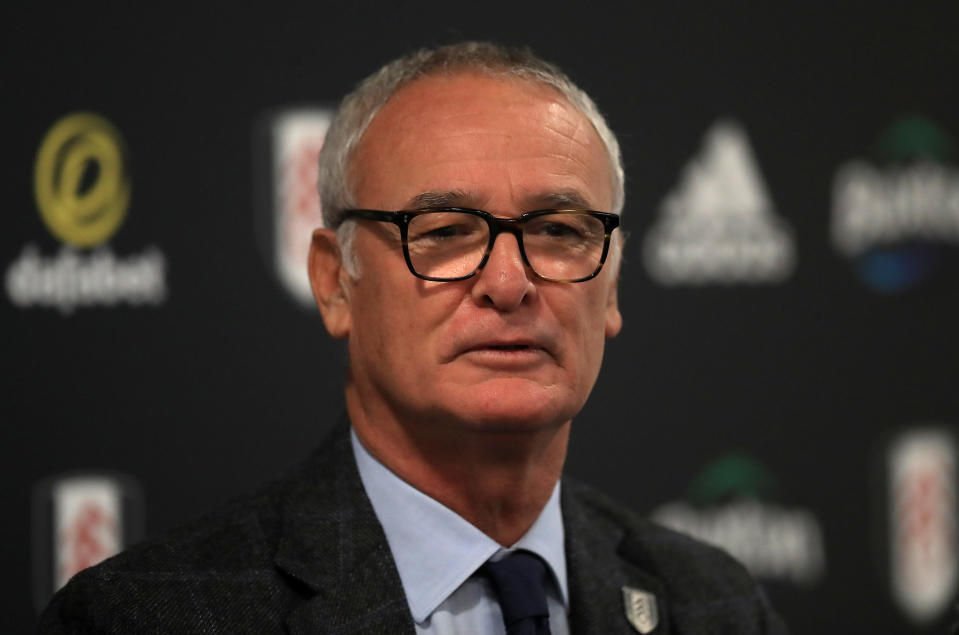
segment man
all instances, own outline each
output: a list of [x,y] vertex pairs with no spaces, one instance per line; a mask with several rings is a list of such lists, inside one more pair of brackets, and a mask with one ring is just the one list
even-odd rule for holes
[[645,522],[583,486],[560,480],[572,418],[581,410],[598,375],[605,341],[622,328],[615,290],[622,242],[615,231],[623,202],[623,177],[617,142],[590,99],[559,71],[528,53],[485,44],[467,43],[413,54],[385,66],[346,97],[321,153],[321,194],[327,228],[313,234],[309,265],[314,294],[330,335],[348,340],[350,359],[345,398],[348,420],[307,463],[263,490],[195,524],[82,573],[56,597],[42,620],[41,630],[113,632],[476,633],[781,633],[781,625],[748,575],[726,555]]

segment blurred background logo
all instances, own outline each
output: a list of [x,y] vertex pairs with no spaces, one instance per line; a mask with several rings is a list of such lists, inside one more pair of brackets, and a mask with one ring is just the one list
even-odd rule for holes
[[930,119],[918,116],[907,116],[899,119],[880,135],[874,150],[875,161],[853,160],[837,169],[833,190],[832,240],[839,253],[851,261],[860,279],[872,290],[887,293],[898,293],[919,285],[941,267],[949,248],[959,244],[959,170],[950,164],[956,158],[956,146],[943,129]]
[[825,556],[821,527],[813,513],[803,508],[783,505],[773,501],[779,496],[779,486],[772,474],[751,457],[741,454],[728,454],[717,459],[705,467],[690,485],[684,500],[666,503],[653,512],[653,518],[664,525],[724,549],[745,565],[757,578],[789,582],[803,587],[818,582],[825,570]]
[[143,499],[139,485],[131,476],[116,473],[86,472],[51,477],[35,484],[33,496],[34,575],[34,595],[38,609],[44,606],[53,594],[77,573],[116,554],[125,547],[141,539],[143,534]]
[[743,126],[733,121],[725,120],[716,123],[706,133],[702,150],[685,166],[679,185],[662,203],[658,220],[645,238],[643,255],[651,278],[663,285],[699,284],[778,283],[789,277],[795,266],[796,257],[791,228],[776,215],[771,198],[764,184]]
[[926,623],[935,620],[951,607],[959,579],[957,559],[956,443],[953,434],[938,428],[918,428],[902,433],[890,444],[887,455],[889,478],[888,500],[890,581],[893,595],[898,606],[917,623]]
[[68,316],[81,307],[112,306],[122,303],[136,306],[162,304],[167,297],[166,260],[159,248],[150,245],[140,253],[119,257],[106,244],[123,224],[130,201],[131,189],[122,139],[113,125],[101,116],[90,113],[73,113],[57,121],[41,141],[35,164],[34,177],[35,200],[42,220],[52,235],[63,244],[56,255],[47,256],[32,242],[24,245],[19,256],[8,266],[4,280],[8,298],[18,308],[54,308]]
[[122,223],[129,203],[131,186],[127,176],[122,139],[114,127],[106,119],[91,113],[75,113],[62,118],[49,131],[41,143],[35,166],[35,187],[36,201],[43,220],[53,235],[63,242],[81,248],[102,244],[112,236]]
[[269,157],[266,161],[261,160],[257,170],[261,186],[260,205],[264,210],[258,233],[269,264],[282,286],[295,301],[305,308],[315,308],[307,270],[307,262],[312,231],[323,226],[321,207],[318,192],[318,158],[332,115],[332,110],[317,106],[276,110],[262,119],[257,135],[258,140],[257,157]]

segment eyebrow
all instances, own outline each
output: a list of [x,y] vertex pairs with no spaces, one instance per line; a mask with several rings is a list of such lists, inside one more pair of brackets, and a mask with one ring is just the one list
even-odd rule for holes
[[[436,209],[454,207],[481,207],[483,197],[464,190],[456,189],[454,190],[430,191],[422,193],[409,200],[406,208],[413,210]],[[563,190],[532,195],[526,198],[528,202],[525,211],[530,211],[542,209],[593,209],[591,205],[581,193],[575,190]]]
[[447,208],[452,207],[470,207],[476,204],[479,197],[463,190],[455,189],[457,190],[439,191],[430,191],[422,193],[412,198],[407,204],[407,208],[412,210]]
[[578,209],[589,210],[593,208],[584,195],[575,190],[564,190],[556,192],[552,192],[532,197],[538,207],[545,209]]

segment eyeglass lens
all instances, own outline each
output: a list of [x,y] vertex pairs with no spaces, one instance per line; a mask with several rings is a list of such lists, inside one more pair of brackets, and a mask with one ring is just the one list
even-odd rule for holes
[[[587,214],[565,213],[558,212],[530,218],[522,227],[523,246],[530,266],[539,276],[554,280],[575,280],[591,276],[600,265],[605,241],[605,228],[602,221]],[[457,278],[469,275],[481,264],[489,242],[490,228],[485,219],[477,215],[454,211],[437,211],[417,215],[410,220],[407,235],[407,246],[412,267],[418,274],[435,278]]]

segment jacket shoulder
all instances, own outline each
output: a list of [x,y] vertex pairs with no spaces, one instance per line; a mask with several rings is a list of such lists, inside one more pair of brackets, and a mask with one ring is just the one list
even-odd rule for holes
[[[679,593],[691,587],[684,583],[700,580],[713,583],[720,588],[747,586],[751,588],[755,583],[743,566],[723,550],[653,522],[597,490],[575,481],[565,480],[563,485],[585,513],[593,515],[592,522],[607,526],[611,530],[618,529],[622,536],[618,549],[621,555],[671,586],[671,581],[676,581]],[[701,589],[702,584],[693,584],[691,590]]]
[[565,478],[563,485],[574,514],[580,514],[579,525],[592,527],[597,532],[611,537],[608,548],[614,549],[617,557],[658,583],[660,592],[676,628],[681,632],[698,632],[708,624],[728,623],[733,630],[718,630],[714,632],[761,633],[787,633],[783,623],[770,606],[764,592],[744,566],[723,550],[657,524],[592,488]]
[[[280,588],[256,513],[223,512],[211,515],[159,538],[143,543],[78,574],[57,593],[41,617],[39,633],[92,633],[173,632],[189,623],[223,623],[223,611],[241,609],[242,597],[280,597]],[[262,603],[242,610],[262,613],[244,618],[253,624],[272,617],[271,607]]]
[[309,459],[255,492],[233,500],[209,514],[130,548],[100,564],[80,572],[56,594],[40,618],[39,633],[146,633],[181,632],[186,624],[205,624],[202,632],[271,632],[280,624],[298,590],[297,581],[284,574],[273,564],[284,518],[292,502],[302,498],[301,488],[308,487],[311,495],[322,498],[326,472],[334,471],[320,450]]

